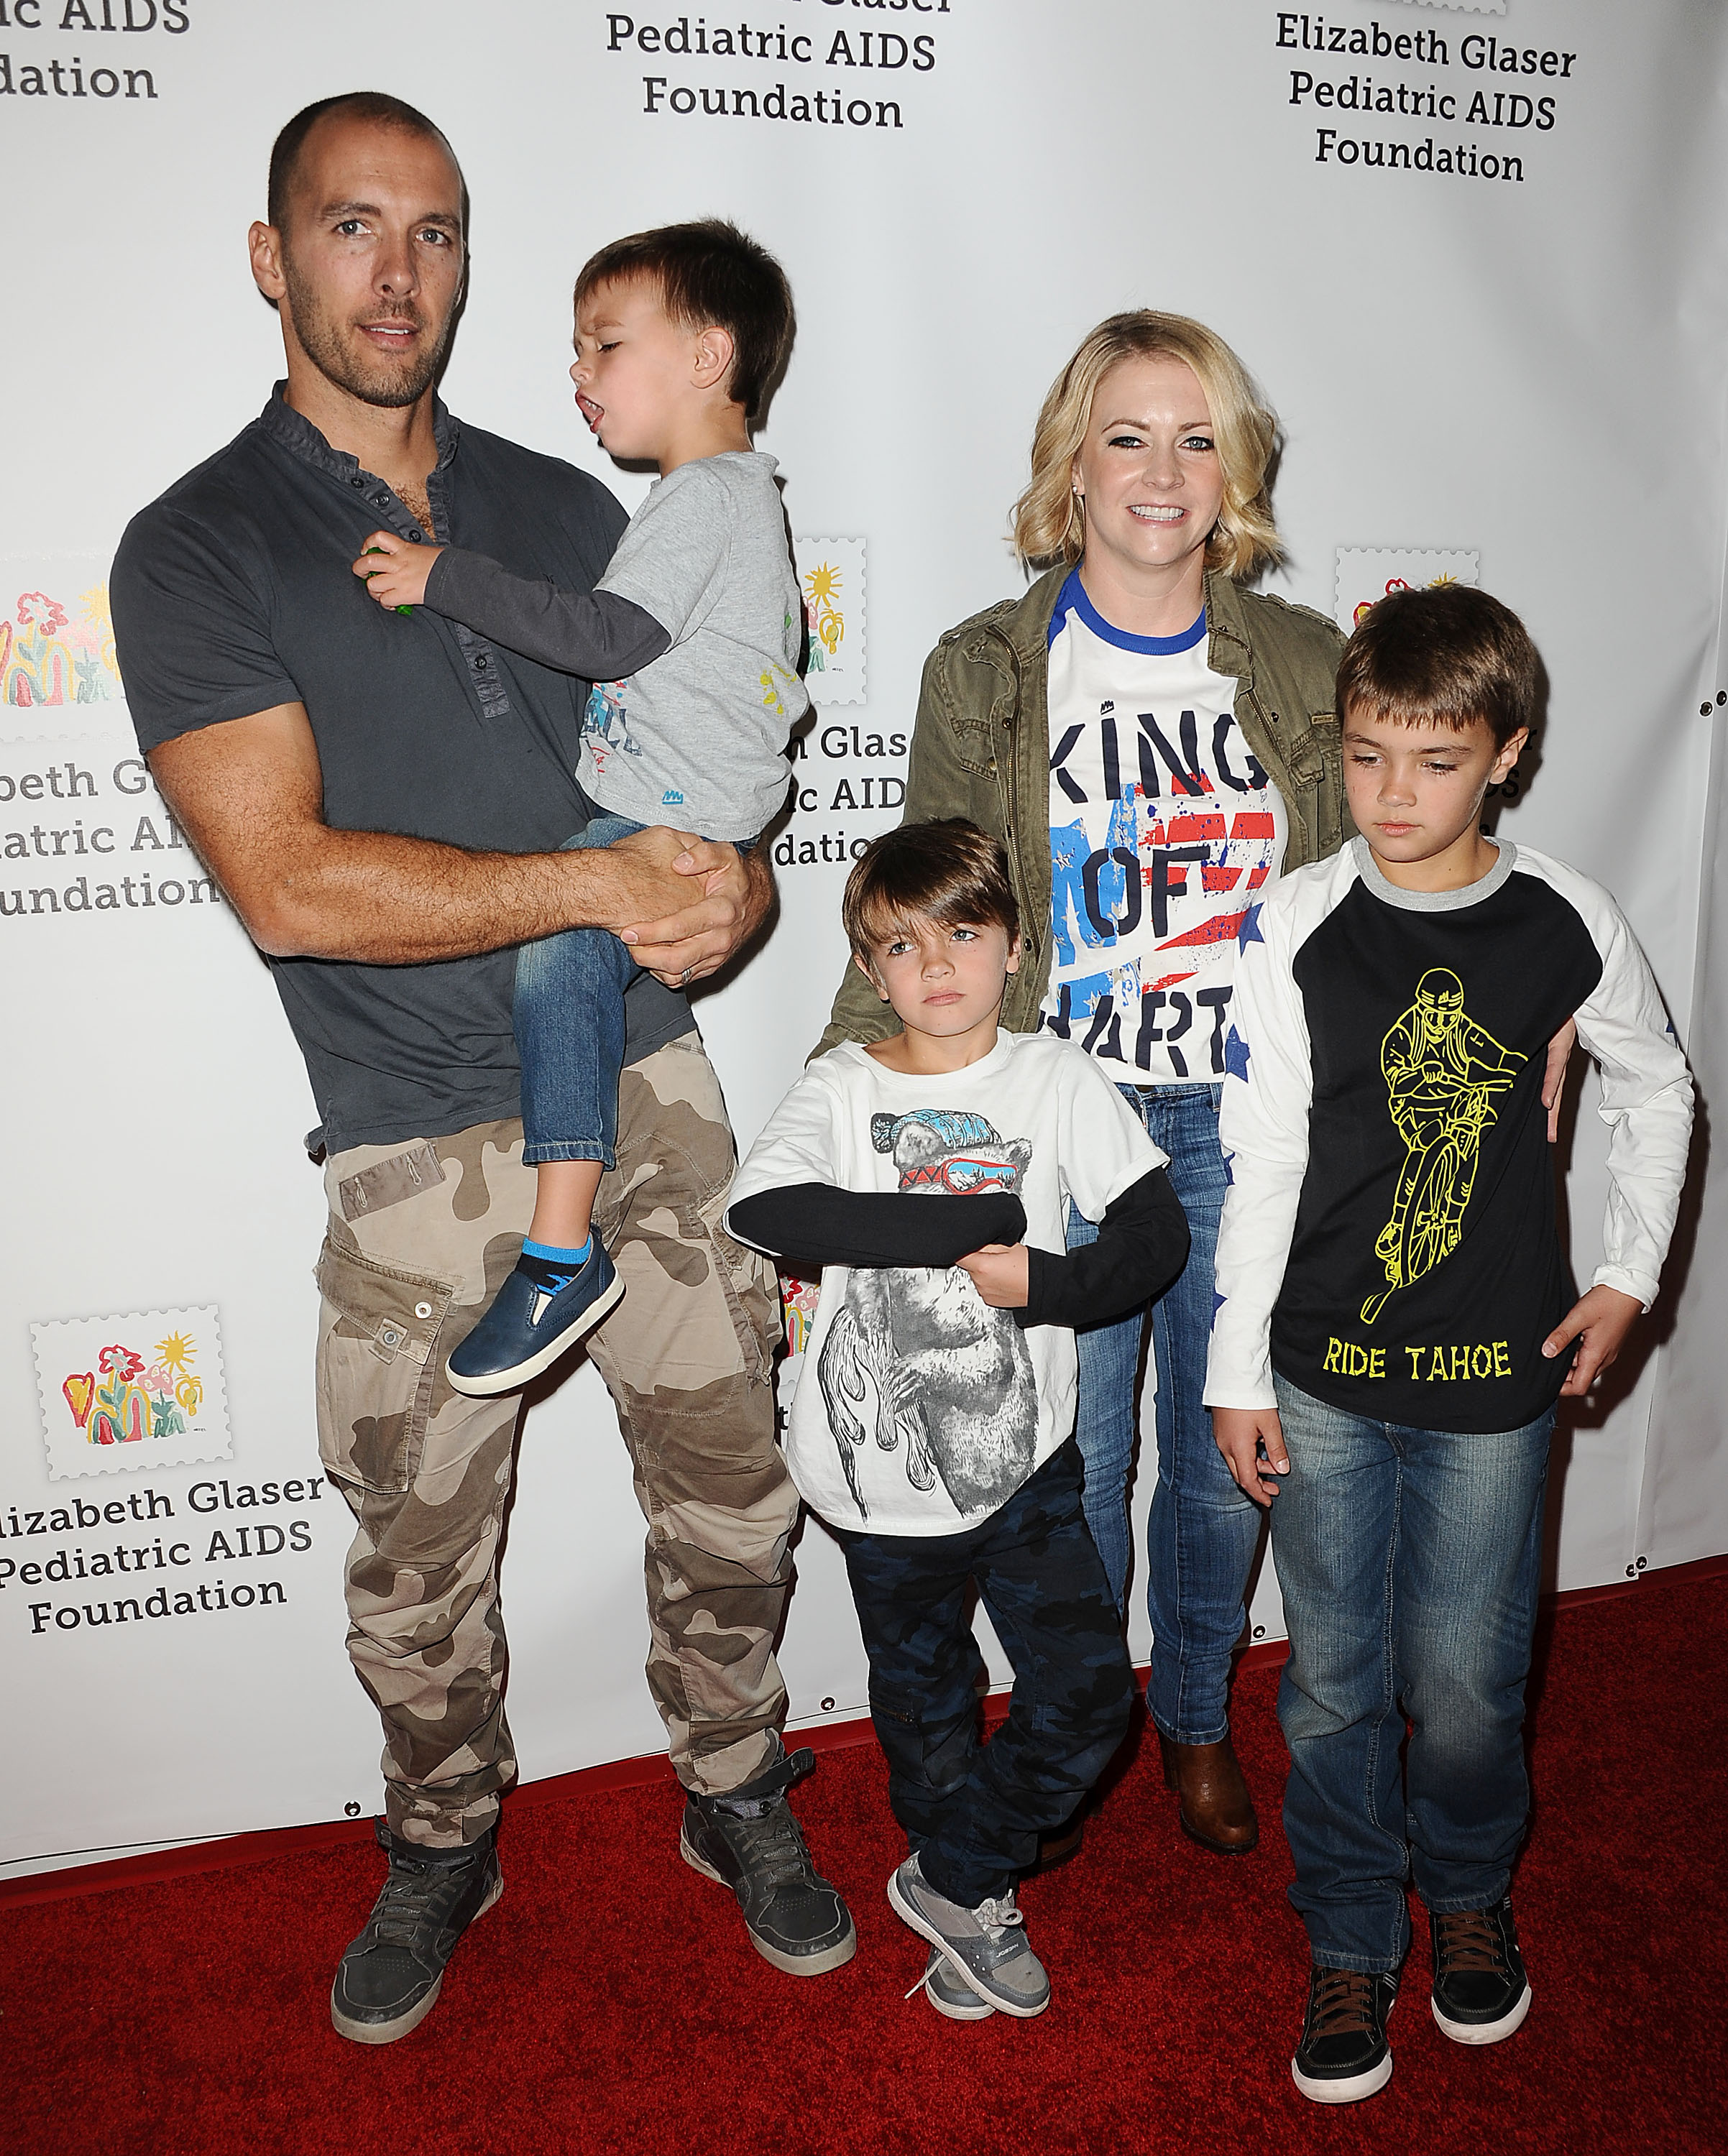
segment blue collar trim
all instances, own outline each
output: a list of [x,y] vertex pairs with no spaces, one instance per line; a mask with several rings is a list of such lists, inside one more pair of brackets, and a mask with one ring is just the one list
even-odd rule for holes
[[1067,613],[1074,613],[1097,637],[1116,648],[1143,655],[1175,655],[1193,649],[1206,634],[1206,618],[1204,604],[1192,627],[1171,637],[1160,638],[1135,635],[1115,628],[1098,613],[1086,594],[1077,565],[1069,573],[1061,590],[1052,617],[1047,645],[1052,645],[1066,624]]

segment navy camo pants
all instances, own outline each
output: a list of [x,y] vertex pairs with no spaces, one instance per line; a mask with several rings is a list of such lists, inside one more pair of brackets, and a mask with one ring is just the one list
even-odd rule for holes
[[[933,1888],[968,1908],[1005,1892],[1036,1859],[1041,1834],[1068,1821],[1125,1735],[1134,1686],[1113,1596],[1082,1507],[1083,1464],[1072,1442],[1065,1445],[1000,1509],[975,1527],[943,1537],[897,1537],[839,1531],[869,1661],[873,1725],[890,1763],[890,1803]],[[1007,1718],[986,1745],[979,1741],[979,1697],[985,1668],[969,1625],[969,1583],[974,1583],[1016,1672]]]

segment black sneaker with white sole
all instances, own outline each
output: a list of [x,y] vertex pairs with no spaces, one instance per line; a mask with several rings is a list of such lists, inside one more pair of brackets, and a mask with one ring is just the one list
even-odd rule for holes
[[1391,2078],[1393,2066],[1386,2029],[1399,1986],[1396,1973],[1365,1973],[1318,1965],[1311,1968],[1309,1991],[1302,2036],[1292,2062],[1293,2076],[1301,2093],[1315,2102],[1331,2104],[1353,2103],[1377,2093]]
[[364,1928],[345,1951],[332,1989],[332,2019],[337,2033],[366,2045],[387,2045],[409,2033],[429,2012],[440,1995],[445,1968],[466,1928],[500,1897],[502,1885],[492,1831],[475,1844],[451,1850],[423,1848],[399,1840],[379,1820],[374,1831],[389,1858],[389,1873]]
[[810,1977],[827,1973],[852,1959],[857,1944],[852,1919],[838,1891],[816,1871],[786,1796],[788,1787],[815,1766],[815,1753],[806,1748],[788,1756],[776,1738],[774,1761],[760,1776],[722,1797],[688,1794],[681,1830],[680,1854],[694,1870],[733,1891],[753,1945],[774,1967],[793,1976]]
[[1509,1895],[1494,1907],[1467,1912],[1430,1914],[1432,1970],[1432,2009],[1436,2023],[1448,2038],[1463,2044],[1485,2046],[1515,2034],[1528,2014],[1532,1998],[1519,1945]]

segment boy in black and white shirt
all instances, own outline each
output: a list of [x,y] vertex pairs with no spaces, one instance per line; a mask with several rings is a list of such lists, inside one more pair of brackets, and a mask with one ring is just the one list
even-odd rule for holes
[[[809,1068],[777,1111],[736,1178],[727,1219],[731,1232],[782,1259],[825,1267],[818,1310],[789,1418],[786,1458],[795,1484],[841,1541],[871,1667],[872,1717],[891,1765],[890,1796],[913,1852],[889,1883],[891,1905],[932,1948],[923,1984],[933,2005],[952,2019],[1041,2013],[1050,1989],[1014,1904],[1017,1875],[1036,1860],[1040,1834],[1069,1820],[1121,1740],[1134,1689],[1114,1600],[1081,1507],[1081,1465],[1072,1440],[1077,1366],[1072,1327],[1139,1304],[1168,1285],[1187,1256],[1187,1227],[1158,1149],[1093,1062],[1071,1043],[998,1029],[1005,976],[1019,964],[1018,915],[1001,845],[959,819],[905,826],[874,841],[852,871],[844,906],[853,952],[904,1029],[868,1049],[845,1043]],[[969,1624],[968,1581],[974,1581],[1016,1671],[1008,1721],[986,1748],[977,1743],[978,1649]],[[1069,1201],[1100,1227],[1097,1242],[1066,1254],[1063,1226]]]
[[[1643,957],[1608,893],[1561,863],[1479,830],[1484,792],[1515,764],[1537,702],[1540,661],[1518,619],[1486,593],[1457,587],[1394,593],[1372,609],[1345,650],[1338,680],[1348,793],[1360,838],[1270,891],[1239,969],[1220,1130],[1233,1176],[1221,1225],[1207,1389],[1218,1443],[1240,1486],[1272,1509],[1273,1545],[1291,1639],[1278,1711],[1292,1758],[1284,1817],[1314,1968],[1294,2078],[1314,2101],[1350,2102],[1383,2087],[1392,2070],[1385,2029],[1409,1939],[1406,1872],[1431,1912],[1433,2015],[1456,2041],[1492,2044],[1521,2025],[1530,1997],[1506,1890],[1529,1810],[1521,1722],[1539,1578],[1542,1493],[1556,1398],[1586,1394],[1656,1293],[1686,1167],[1692,1086]],[[1570,1014],[1602,1071],[1602,1115],[1613,1129],[1603,1262],[1579,1297],[1559,1240],[1541,1094],[1546,1044]],[[1398,1754],[1406,1717],[1412,1726],[1401,1789]]]

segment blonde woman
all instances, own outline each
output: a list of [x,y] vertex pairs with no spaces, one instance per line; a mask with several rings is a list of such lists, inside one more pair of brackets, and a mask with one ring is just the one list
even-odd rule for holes
[[[1235,353],[1198,321],[1143,311],[1106,320],[1084,340],[1048,393],[1034,434],[1031,480],[1014,511],[1021,558],[1045,571],[1028,589],[945,633],[926,665],[911,756],[905,820],[965,816],[1007,844],[1025,936],[1024,963],[1010,981],[1004,1027],[1057,1031],[1095,1056],[1165,1151],[1191,1227],[1187,1270],[1153,1308],[1159,1471],[1149,1525],[1149,1602],[1155,1640],[1148,1700],[1185,1830],[1221,1855],[1251,1850],[1258,1825],[1229,1739],[1227,1686],[1258,1530],[1257,1512],[1225,1469],[1201,1399],[1213,1305],[1213,1256],[1227,1168],[1216,1137],[1220,1084],[1246,1052],[1230,1021],[1234,958],[1253,937],[1263,887],[1283,871],[1332,854],[1350,834],[1332,685],[1342,639],[1327,618],[1243,588],[1282,554],[1266,485],[1277,426]],[[1080,1335],[1078,1436],[1086,1468],[1085,1510],[1119,1606],[1124,1602],[1130,1545],[1125,1496],[1144,1310]],[[824,1044],[882,1039],[896,1022],[855,968],[837,998]],[[1093,1224],[1071,1214],[1069,1245],[1093,1239]]]

